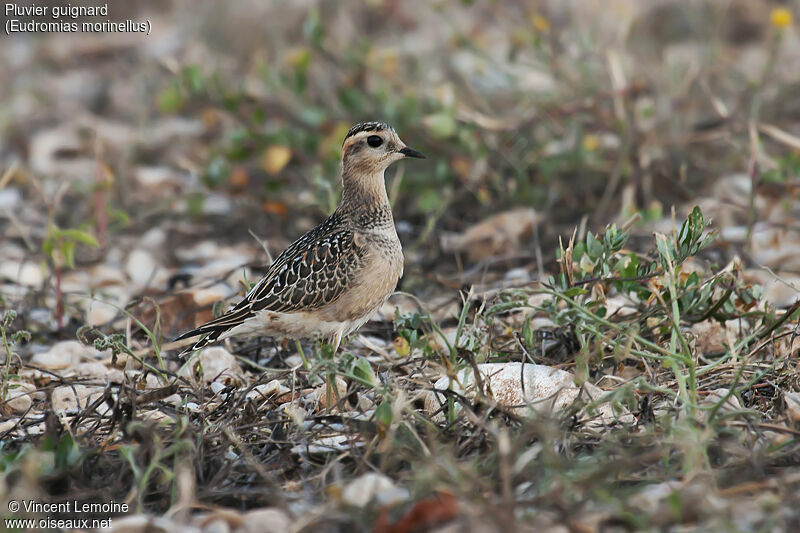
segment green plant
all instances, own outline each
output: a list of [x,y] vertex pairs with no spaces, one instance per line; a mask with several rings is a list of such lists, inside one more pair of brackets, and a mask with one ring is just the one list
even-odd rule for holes
[[74,468],[80,465],[86,456],[86,450],[81,450],[70,433],[66,432],[55,438],[50,436],[44,438],[35,445],[27,444],[19,449],[6,451],[5,443],[0,440],[0,471],[6,479],[10,479],[12,472],[22,471],[27,472],[36,471],[39,476],[48,476]]
[[47,224],[45,238],[42,244],[42,250],[47,257],[50,265],[55,272],[56,278],[55,288],[57,305],[56,318],[58,329],[62,327],[64,309],[61,285],[63,267],[74,268],[76,245],[81,244],[97,248],[101,245],[92,235],[81,229],[74,228],[70,229],[61,229],[51,220]]
[[[594,353],[614,353],[617,358],[638,357],[653,361],[671,370],[678,384],[677,398],[692,412],[697,408],[697,379],[695,358],[680,324],[690,317],[699,320],[714,315],[730,297],[723,294],[716,302],[717,292],[713,289],[722,282],[716,276],[702,282],[697,275],[682,275],[679,268],[687,259],[696,255],[712,243],[717,233],[708,229],[710,222],[704,218],[699,208],[694,208],[677,232],[671,237],[661,234],[655,235],[655,253],[642,256],[624,248],[631,232],[611,224],[599,235],[588,232],[585,239],[576,245],[573,241],[559,252],[560,274],[551,278],[547,288],[511,293],[509,302],[498,303],[488,309],[488,316],[511,309],[528,299],[530,292],[537,292],[551,297],[538,309],[546,312],[557,326],[570,327],[579,343],[578,374],[585,377],[590,372]],[[639,320],[625,321],[608,315],[607,300],[611,291],[626,299],[640,310]],[[523,336],[530,349],[534,349],[532,332],[523,328]],[[740,288],[737,294],[748,295],[748,290]]]
[[30,332],[23,330],[19,330],[13,333],[8,332],[17,316],[16,310],[6,310],[0,323],[0,335],[6,354],[2,384],[0,387],[0,400],[5,401],[7,397],[8,390],[13,387],[9,382],[13,379],[18,379],[19,376],[11,373],[12,365],[12,360],[20,356],[12,349],[17,343],[29,341],[31,337]]
[[[195,445],[189,433],[189,423],[186,417],[177,417],[176,421],[158,425],[142,422],[131,422],[127,430],[137,438],[133,442],[120,445],[119,453],[125,459],[133,477],[132,494],[136,500],[136,510],[140,513],[144,511],[146,498],[153,485],[160,486],[162,491],[170,494],[171,505],[177,496],[177,473],[180,463],[193,454]],[[169,428],[167,435],[160,435],[159,428]]]

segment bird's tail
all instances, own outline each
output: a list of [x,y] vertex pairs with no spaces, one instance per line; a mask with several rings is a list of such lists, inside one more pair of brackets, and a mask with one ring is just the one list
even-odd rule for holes
[[183,357],[187,354],[200,349],[211,343],[215,342],[225,333],[241,323],[247,318],[252,315],[252,311],[248,308],[235,309],[228,313],[206,323],[194,329],[184,333],[173,340],[177,341],[197,336],[202,336],[193,345],[182,352],[178,357]]
[[[193,344],[187,348],[178,355],[178,359],[183,359],[193,352],[201,349],[207,345],[215,342],[222,333],[221,331],[219,332],[213,332],[204,335]],[[174,340],[177,340],[175,341],[197,335],[184,334]]]

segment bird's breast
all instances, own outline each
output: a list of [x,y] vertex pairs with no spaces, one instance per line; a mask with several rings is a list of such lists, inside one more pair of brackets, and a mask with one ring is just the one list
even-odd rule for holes
[[400,242],[392,226],[392,232],[368,233],[360,233],[357,240],[359,246],[364,248],[365,254],[357,276],[352,285],[342,296],[324,310],[327,320],[358,320],[371,315],[382,305],[395,289],[403,271],[403,256]]

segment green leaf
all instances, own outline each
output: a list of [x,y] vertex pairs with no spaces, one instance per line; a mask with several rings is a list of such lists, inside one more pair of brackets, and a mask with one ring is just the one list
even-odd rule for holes
[[375,418],[377,423],[381,426],[386,427],[390,426],[393,420],[393,415],[392,406],[389,401],[384,401],[379,405],[375,411]]
[[53,253],[55,245],[55,240],[52,235],[47,236],[42,245],[42,250],[47,256],[52,258]]
[[94,236],[84,231],[77,229],[67,229],[63,230],[59,230],[61,237],[66,238],[81,244],[98,248],[100,245]]
[[108,214],[110,222],[114,223],[118,223],[122,226],[127,226],[130,222],[130,217],[124,210],[113,207],[106,205],[106,213]]
[[602,243],[598,240],[592,232],[587,232],[586,242],[587,248],[587,252],[592,259],[596,259],[602,256],[604,247]]
[[75,464],[80,457],[80,452],[70,433],[65,433],[61,437],[55,450],[55,465],[60,468],[68,468]]
[[352,370],[354,377],[363,384],[373,387],[378,386],[378,381],[368,360],[364,358],[358,358],[355,363]]
[[75,241],[64,241],[61,246],[60,250],[64,258],[65,265],[70,268],[74,268],[75,264],[74,259]]
[[672,262],[674,259],[674,253],[671,246],[670,246],[667,238],[664,234],[656,233],[656,241],[657,249],[662,260],[665,265],[669,262]]
[[563,294],[569,298],[573,298],[577,296],[587,294],[587,290],[581,287],[572,287],[572,288],[565,290]]

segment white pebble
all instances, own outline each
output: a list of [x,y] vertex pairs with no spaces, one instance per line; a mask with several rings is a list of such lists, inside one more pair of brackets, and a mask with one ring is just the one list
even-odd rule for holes
[[410,496],[407,490],[395,486],[391,479],[384,475],[379,473],[369,472],[357,478],[349,483],[344,489],[342,493],[342,501],[346,504],[355,507],[362,508],[374,500],[384,505],[389,505],[401,502],[407,499]]
[[46,352],[35,354],[30,362],[35,366],[39,366],[49,370],[65,369],[78,364],[84,359],[98,359],[104,357],[106,354],[97,350],[90,346],[85,345],[75,340],[69,341],[62,341],[55,344]]
[[243,373],[239,363],[233,355],[222,347],[209,347],[202,350],[196,357],[192,364],[183,369],[181,373],[182,377],[190,377],[194,374],[194,370],[202,368],[202,378],[204,382],[208,384],[218,379],[224,380],[226,377],[231,378],[240,378]]
[[64,414],[84,408],[88,405],[90,395],[97,389],[91,389],[83,385],[73,385],[71,386],[61,386],[53,390],[51,398],[53,409],[57,414]]
[[131,280],[137,285],[141,287],[145,286],[153,277],[159,266],[150,253],[142,249],[135,249],[129,255],[125,266],[125,270]]
[[32,384],[13,382],[8,385],[15,388],[9,388],[5,404],[16,414],[23,414],[28,411],[32,404],[32,399],[31,394],[35,391],[35,387]]

